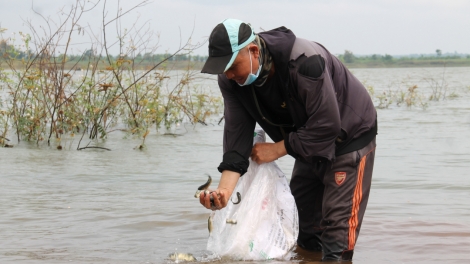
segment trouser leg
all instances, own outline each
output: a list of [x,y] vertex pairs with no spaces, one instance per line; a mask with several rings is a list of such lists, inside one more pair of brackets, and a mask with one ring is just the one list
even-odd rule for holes
[[375,138],[369,145],[360,150],[345,154],[337,157],[334,163],[328,166],[323,179],[323,183],[325,187],[323,197],[323,217],[321,225],[324,229],[321,237],[323,249],[323,260],[352,260],[355,245],[358,237],[369,196],[372,176],[375,152]]
[[325,187],[318,176],[324,174],[325,163],[321,163],[315,166],[296,160],[290,184],[291,191],[295,199],[299,215],[299,236],[297,242],[298,246],[305,249],[313,251],[322,251],[322,246],[321,237],[323,229],[320,226],[322,215],[323,191]]

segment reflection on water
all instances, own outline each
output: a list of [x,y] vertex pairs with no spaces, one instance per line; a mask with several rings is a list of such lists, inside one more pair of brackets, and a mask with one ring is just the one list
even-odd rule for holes
[[[208,213],[193,196],[197,187],[207,179],[206,172],[214,177],[213,187],[218,184],[217,167],[221,158],[222,126],[214,126],[180,129],[175,132],[185,134],[179,137],[150,135],[146,142],[148,148],[142,151],[133,149],[140,144],[139,140],[125,139],[119,134],[115,134],[103,144],[113,151],[91,149],[82,151],[68,150],[41,149],[23,142],[11,149],[0,148],[0,262],[31,263],[171,263],[167,258],[170,253],[177,252],[191,253],[199,260],[213,260],[214,256],[205,250],[208,236],[207,219]],[[373,185],[366,214],[354,257],[354,263],[465,263],[470,257],[470,179],[467,175],[470,170],[470,89],[470,68],[447,69],[446,78],[449,85],[460,96],[440,102],[431,102],[426,110],[392,106],[388,109],[378,109],[379,131]],[[442,74],[442,69],[362,69],[353,70],[360,80],[365,80],[377,90],[386,89],[393,82],[405,79],[420,81],[424,76]],[[268,263],[318,263],[321,255],[298,250],[296,258],[288,262],[273,261]],[[277,162],[287,175],[291,174],[292,158],[286,156]]]

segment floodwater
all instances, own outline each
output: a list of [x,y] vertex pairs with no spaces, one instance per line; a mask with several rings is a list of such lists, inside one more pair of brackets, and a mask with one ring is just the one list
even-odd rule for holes
[[[208,211],[193,197],[196,188],[206,181],[206,172],[214,177],[214,186],[218,183],[217,167],[221,159],[222,126],[217,125],[218,117],[214,117],[214,125],[193,127],[184,123],[174,131],[182,136],[149,135],[146,142],[147,148],[142,151],[135,149],[141,142],[136,139],[124,139],[122,134],[112,134],[108,140],[97,143],[112,150],[91,149],[76,151],[73,146],[78,142],[67,142],[72,147],[61,150],[22,143],[12,148],[0,148],[0,263],[172,263],[166,257],[173,252],[191,253],[202,263],[211,259],[211,253],[206,251]],[[470,68],[409,68],[405,69],[358,69],[352,70],[359,79],[374,87],[376,94],[399,87],[406,90],[409,84],[417,84],[420,92],[429,95],[432,91],[431,86],[444,81],[448,93],[458,96],[435,102],[428,102],[427,108],[390,105],[387,109],[378,109],[379,131],[373,180],[369,203],[352,263],[468,263],[470,255]],[[320,260],[318,254],[309,254],[300,251],[293,261],[272,261],[267,263],[315,263]],[[293,161],[291,157],[284,157],[277,162],[286,175],[290,177]]]

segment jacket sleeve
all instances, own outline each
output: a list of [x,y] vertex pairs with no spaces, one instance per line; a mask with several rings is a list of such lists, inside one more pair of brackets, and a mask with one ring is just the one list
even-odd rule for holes
[[[242,175],[247,171],[249,163],[248,159],[251,153],[253,142],[253,135],[256,123],[254,120],[245,108],[236,94],[236,89],[233,87],[231,82],[222,74],[218,76],[218,82],[224,101],[224,116],[225,122],[223,140],[223,151],[224,153],[223,160],[218,168],[219,171],[228,170],[237,172]],[[247,87],[237,87],[235,88],[243,89]]]
[[298,128],[296,132],[292,132],[286,135],[284,142],[288,154],[307,163],[313,163],[317,162],[319,158],[325,158],[331,161],[335,159],[335,142],[341,131],[341,123],[337,100],[335,94],[335,90],[327,67],[317,78],[305,75],[297,72],[292,83],[305,109],[307,116],[307,121],[302,127]]

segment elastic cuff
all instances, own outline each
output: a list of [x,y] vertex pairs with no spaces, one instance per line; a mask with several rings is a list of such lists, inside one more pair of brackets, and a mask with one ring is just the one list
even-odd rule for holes
[[249,165],[249,161],[244,156],[240,154],[236,151],[229,151],[224,154],[223,159],[218,168],[218,171],[222,173],[224,170],[228,170],[240,173],[241,176],[246,173]]
[[291,155],[293,158],[297,158],[298,156],[298,154],[294,152],[289,142],[289,134],[291,133],[287,133],[286,135],[285,133],[284,141],[284,145],[287,152],[287,154]]

